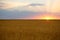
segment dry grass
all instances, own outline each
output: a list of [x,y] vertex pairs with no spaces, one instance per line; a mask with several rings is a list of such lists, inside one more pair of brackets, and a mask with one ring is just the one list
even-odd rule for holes
[[0,20],[0,40],[60,40],[60,21],[58,20],[54,20],[56,21],[52,20],[51,21],[41,20]]

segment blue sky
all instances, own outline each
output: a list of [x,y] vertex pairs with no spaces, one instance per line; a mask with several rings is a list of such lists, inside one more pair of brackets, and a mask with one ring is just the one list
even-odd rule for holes
[[22,19],[20,18],[27,19],[25,18],[30,19],[28,18],[33,19],[38,19],[36,18],[40,19],[46,16],[60,19],[60,0],[1,0],[0,3],[0,19]]

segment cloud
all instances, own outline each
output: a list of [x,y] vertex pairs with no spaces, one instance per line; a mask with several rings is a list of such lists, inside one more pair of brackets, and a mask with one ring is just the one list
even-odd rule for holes
[[25,2],[13,2],[7,1],[3,1],[1,2],[0,3],[0,8],[2,9],[13,10],[24,11],[24,10],[28,11],[26,10],[31,11],[35,11],[39,12],[40,11],[44,11],[44,7],[45,8],[43,4],[37,4],[36,2],[36,4]]
[[44,11],[43,12],[45,11],[45,6],[41,4],[35,4],[31,3],[33,4],[29,4],[20,8],[21,7],[17,7],[16,10],[21,11],[26,11],[24,10],[29,11],[40,12]]
[[45,5],[41,4],[31,4],[27,6],[28,9],[34,11],[38,11],[36,12],[43,11],[44,13],[45,9]]
[[29,11],[19,11],[15,10],[13,11],[5,10],[1,9],[0,11],[1,15],[0,13],[0,19],[20,19],[33,18],[35,15],[40,14],[35,12]]
[[44,6],[44,4],[37,4],[39,3],[35,4],[31,3],[33,4],[29,4],[28,6]]
[[54,3],[52,6],[51,11],[54,12],[60,12],[60,2],[56,2],[58,3]]
[[30,3],[26,3],[18,2],[11,2],[7,1],[9,2],[5,1],[1,1],[3,2],[0,2],[0,8],[5,9],[15,8],[16,7],[28,5]]
[[[44,15],[47,16],[47,13],[50,17],[51,15],[55,17],[56,16],[58,18],[60,18],[60,1],[58,2],[59,1],[55,1],[51,3],[49,2],[51,1],[44,3],[46,4],[34,3],[23,2],[11,1],[7,0],[9,1],[4,1],[4,0],[0,2],[0,14],[1,12],[0,16],[0,20],[2,18],[3,19],[8,18],[6,19],[11,19],[11,18],[13,19],[20,18],[18,19],[23,18],[25,19],[26,18],[32,19],[33,17],[33,19],[36,18],[42,18],[40,17]],[[11,11],[12,10],[14,11]],[[59,13],[56,13],[57,12]]]
[[[22,11],[26,10],[31,11],[35,11],[39,12],[40,11],[44,11],[44,7],[45,8],[43,4],[34,3],[36,4],[33,3],[23,2],[18,1],[20,2],[14,1],[14,2],[9,0],[5,0],[4,2],[4,0],[0,3],[0,7],[1,9],[14,10]],[[2,3],[4,4],[1,4]]]
[[50,0],[48,0],[45,4],[35,3],[36,4],[33,3],[23,2],[11,1],[7,0],[9,1],[4,1],[4,0],[0,2],[0,8],[3,9],[8,9],[21,11],[27,10],[30,11],[37,11],[38,12],[42,11],[45,12],[43,11],[50,12],[60,12],[60,1],[59,0],[55,1],[54,0],[51,4]]
[[46,4],[46,8],[48,12],[54,12],[52,13],[56,12],[60,12],[60,0],[47,0]]
[[[55,18],[56,16],[56,19],[60,19],[60,15],[58,14],[59,15],[53,14],[46,14],[45,12],[41,12],[37,13],[39,12],[27,11],[19,11],[15,10],[15,11],[4,10],[0,10],[1,15],[0,13],[0,19],[40,19],[40,18],[45,16],[48,17],[54,17]],[[48,11],[48,13],[49,13],[49,12]]]

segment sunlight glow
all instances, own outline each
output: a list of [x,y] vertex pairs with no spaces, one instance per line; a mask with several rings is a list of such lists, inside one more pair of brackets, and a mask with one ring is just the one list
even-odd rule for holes
[[40,18],[46,20],[52,20],[57,18],[51,17],[47,17],[49,16],[45,17]]

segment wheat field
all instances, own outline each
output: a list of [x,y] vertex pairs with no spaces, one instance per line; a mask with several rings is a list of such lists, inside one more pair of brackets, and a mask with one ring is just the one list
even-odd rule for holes
[[0,40],[60,40],[60,20],[0,20]]

